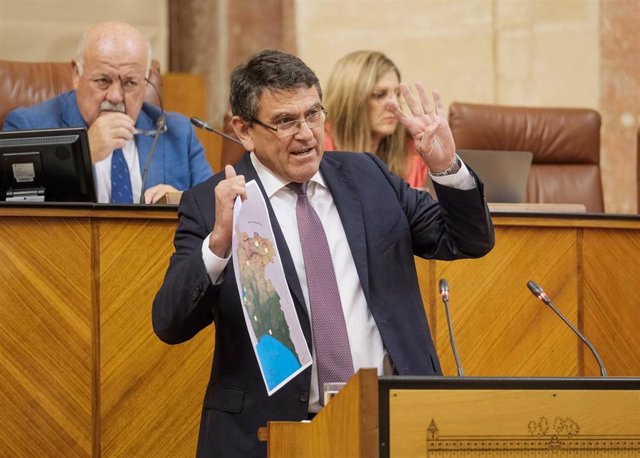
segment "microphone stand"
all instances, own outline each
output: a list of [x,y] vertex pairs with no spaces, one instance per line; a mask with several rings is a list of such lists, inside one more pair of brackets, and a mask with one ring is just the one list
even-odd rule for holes
[[146,77],[145,80],[153,89],[158,97],[161,112],[156,121],[156,128],[149,154],[142,173],[142,180],[139,204],[145,204],[144,194],[149,170],[152,158],[156,149],[160,134],[167,130],[166,119],[161,95],[157,87]]
[[449,292],[448,283],[446,279],[440,279],[439,284],[440,293],[445,307],[445,311],[448,327],[450,342],[454,357],[456,363],[458,376],[464,376],[463,370],[458,354],[451,322],[448,303],[449,303]]
[[601,376],[605,377],[608,375],[604,365],[597,351],[590,341],[572,324],[568,320],[553,304],[550,298],[536,282],[529,280],[527,286],[534,296],[535,296],[552,309],[562,320],[581,340],[590,350],[595,358],[600,370]]
[[193,117],[189,120],[193,125],[197,127],[217,134],[228,140],[238,144],[242,146],[242,142],[237,139],[216,129],[209,124],[197,117]]
[[139,204],[145,204],[144,193],[149,170],[152,158],[155,151],[157,147],[157,143],[159,139],[160,135],[166,128],[166,124],[164,112],[162,112],[158,118],[156,122],[156,130],[153,138],[152,145],[145,164],[142,175],[142,180],[140,198]]

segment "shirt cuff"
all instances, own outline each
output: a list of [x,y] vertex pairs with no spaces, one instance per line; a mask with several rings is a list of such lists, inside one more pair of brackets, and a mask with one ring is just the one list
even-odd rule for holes
[[222,275],[230,259],[230,255],[226,258],[220,258],[211,251],[209,247],[210,234],[204,240],[202,246],[202,256],[205,268],[211,280],[213,285],[220,285],[223,281],[224,277]]
[[462,190],[470,190],[477,187],[477,183],[464,162],[461,160],[461,166],[459,171],[453,174],[444,176],[435,176],[430,174],[432,181],[444,186],[446,186]]

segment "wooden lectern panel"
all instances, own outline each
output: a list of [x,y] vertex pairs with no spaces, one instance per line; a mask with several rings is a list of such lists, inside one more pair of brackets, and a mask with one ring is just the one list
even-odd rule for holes
[[288,422],[282,421],[270,422],[266,427],[261,429],[259,437],[267,441],[268,458],[289,457],[293,458],[338,457],[371,458],[378,455],[378,414],[377,377],[375,369],[362,369],[352,377],[346,386],[339,391],[311,422]]
[[156,221],[143,219],[102,219],[96,222],[100,255],[100,318],[101,340],[100,364],[101,386],[102,452],[103,456],[140,456],[169,457],[194,455],[202,402],[211,367],[211,327],[186,343],[172,347],[163,343],[154,335],[151,319],[152,300],[161,284],[173,247],[172,242],[176,223],[173,219]]
[[184,345],[173,346],[165,345],[154,335],[151,323],[151,303],[160,285],[171,253],[176,221],[174,208],[141,212],[117,210],[101,211],[84,208],[33,207],[17,209],[7,208],[0,219],[0,380],[0,455],[17,456],[194,456],[201,408],[211,365],[212,333],[208,329]]
[[[466,375],[485,376],[578,376],[576,336],[541,302],[533,296],[526,286],[528,280],[533,279],[543,285],[547,291],[556,291],[554,299],[567,318],[576,324],[578,319],[578,253],[577,228],[496,227],[496,246],[488,255],[480,259],[436,263],[435,285],[440,278],[447,278],[450,286],[450,312],[459,355]],[[453,375],[457,373],[449,341],[449,335],[444,307],[438,293],[431,305],[435,310],[437,347],[445,375]]]
[[360,370],[310,423],[290,422],[271,422],[261,432],[262,439],[267,441],[269,458],[331,457],[454,458],[501,457],[636,457],[640,452],[640,378],[522,378],[420,377],[376,377],[374,369]]
[[631,457],[640,454],[640,393],[636,390],[614,390],[512,389],[499,388],[493,389],[396,389],[389,392],[389,456],[396,458],[413,457],[447,458],[452,457],[462,458],[515,456],[592,457]]
[[[171,347],[158,340],[151,327],[151,302],[162,280],[169,259],[176,222],[175,208],[159,206],[130,209],[98,205],[42,206],[0,205],[0,452],[12,456],[194,456],[201,408],[211,365],[212,334],[209,328],[187,343]],[[442,302],[437,291],[437,279],[447,277],[451,290],[451,312],[461,358],[467,375],[514,376],[598,375],[592,356],[560,320],[525,288],[529,278],[538,281],[552,297],[556,306],[596,344],[610,375],[640,375],[640,256],[640,218],[563,216],[496,216],[496,249],[485,258],[447,263],[417,260],[418,275],[427,312],[445,373],[455,375]],[[357,440],[372,432],[372,424],[350,421],[338,424],[341,438]],[[315,419],[325,421],[331,416],[327,410]],[[359,426],[360,437],[347,428]]]
[[432,263],[416,258],[419,278],[428,317],[444,373],[448,375],[456,374],[443,305],[437,290],[438,278],[447,278],[450,286],[450,309],[459,353],[466,375],[489,376],[598,376],[600,372],[594,358],[586,347],[554,313],[531,295],[525,284],[531,279],[539,283],[551,297],[556,307],[595,344],[610,375],[640,375],[640,259],[637,255],[640,244],[640,219],[632,217],[559,217],[539,215],[493,216],[496,229],[496,248],[482,259]]
[[[584,253],[584,310],[582,320],[584,332],[597,348],[606,367],[616,375],[624,375],[631,376],[640,374],[640,231],[623,229],[616,231],[604,229],[593,229],[585,232]],[[595,360],[588,351],[584,348],[586,373],[597,374],[599,370]]]
[[91,305],[92,287],[91,262],[91,228],[86,220],[73,218],[4,217],[0,220],[0,454],[6,456],[91,456],[93,443],[92,390],[95,375],[92,367],[94,310]]

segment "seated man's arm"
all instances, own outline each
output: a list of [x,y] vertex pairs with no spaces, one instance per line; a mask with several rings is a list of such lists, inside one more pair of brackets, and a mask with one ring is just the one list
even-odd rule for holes
[[[171,125],[168,130],[175,128],[178,136],[183,136],[183,139],[173,145],[179,145],[175,154],[186,154],[188,158],[187,162],[189,181],[186,189],[190,188],[204,181],[213,175],[212,169],[205,155],[205,151],[203,146],[196,134],[194,129],[186,118],[180,115],[173,113],[170,118]],[[169,192],[177,192],[181,191],[170,183],[161,183],[148,188],[145,192],[145,203],[155,203],[161,199]]]

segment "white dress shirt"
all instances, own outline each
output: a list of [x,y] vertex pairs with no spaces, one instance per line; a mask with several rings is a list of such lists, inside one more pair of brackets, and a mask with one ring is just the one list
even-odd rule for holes
[[[319,172],[311,178],[308,187],[308,196],[324,227],[330,249],[346,323],[354,370],[362,368],[376,368],[379,375],[389,375],[392,369],[390,365],[385,363],[386,352],[377,326],[368,307],[342,223],[332,196]],[[275,175],[258,160],[254,153],[251,153],[251,161],[261,181],[287,243],[300,283],[305,300],[309,319],[311,321],[308,290],[302,250],[296,220],[296,194],[285,186],[289,183]],[[213,283],[218,285],[223,279],[222,274],[230,258],[221,259],[209,250],[209,236],[202,244],[203,261]],[[439,183],[466,189],[475,188],[475,181],[463,163],[461,170],[454,175],[431,178]],[[317,372],[315,363],[312,367],[312,379],[309,400],[309,412],[316,412],[320,410]]]
[[[94,171],[96,195],[99,203],[109,203],[111,198],[111,167],[112,153],[104,159],[94,164]],[[123,149],[123,154],[128,166],[131,180],[133,202],[136,203],[140,201],[142,181],[137,148],[134,140],[130,140]]]

